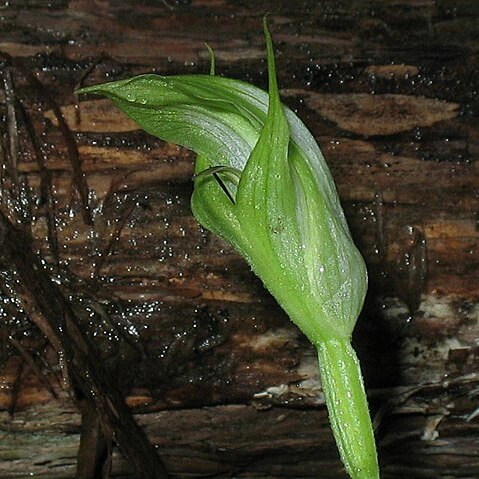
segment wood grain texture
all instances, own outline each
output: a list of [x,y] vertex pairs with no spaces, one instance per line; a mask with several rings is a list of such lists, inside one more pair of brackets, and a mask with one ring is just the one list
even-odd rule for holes
[[[127,394],[127,402],[151,442],[156,446],[172,477],[216,477],[273,478],[344,477],[328,426],[314,352],[234,250],[198,226],[189,211],[193,154],[145,135],[105,100],[75,98],[73,91],[79,85],[114,80],[145,72],[168,74],[208,72],[207,41],[216,51],[218,73],[267,86],[261,18],[268,11],[277,51],[279,81],[284,101],[298,112],[319,142],[336,182],[354,237],[366,259],[370,275],[370,292],[354,338],[362,362],[374,417],[384,478],[471,478],[479,476],[477,449],[478,426],[479,240],[479,131],[478,4],[459,0],[378,2],[368,0],[300,2],[207,1],[109,2],[87,0],[42,2],[13,0],[0,10],[0,49],[18,61],[2,61],[0,92],[2,181],[0,208],[13,220],[31,229],[37,251],[101,354],[103,364]],[[62,356],[30,321],[35,311],[19,297],[14,272],[2,263],[0,345],[0,477],[70,478],[75,476],[81,421]],[[94,222],[86,226],[66,140],[47,100],[18,67],[18,62],[47,88],[61,110],[77,144]],[[116,450],[112,458],[112,476],[139,477]],[[11,145],[17,145],[16,183],[11,177]],[[36,149],[21,109],[30,120],[42,151]],[[50,218],[53,211],[58,252],[52,249]],[[51,177],[52,202],[45,198],[47,177]],[[12,78],[15,101],[8,93],[8,74]],[[35,157],[43,154],[46,166]]]

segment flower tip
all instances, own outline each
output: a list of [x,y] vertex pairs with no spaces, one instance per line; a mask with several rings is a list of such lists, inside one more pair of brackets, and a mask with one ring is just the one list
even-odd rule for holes
[[267,54],[268,76],[269,83],[268,87],[270,99],[273,98],[279,101],[279,95],[277,83],[275,59],[273,43],[268,24],[268,15],[263,16],[263,26],[266,44]]

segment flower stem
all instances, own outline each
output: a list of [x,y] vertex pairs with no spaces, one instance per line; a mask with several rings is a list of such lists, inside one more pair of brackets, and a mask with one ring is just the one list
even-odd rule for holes
[[354,479],[379,479],[379,470],[372,426],[358,358],[348,339],[339,338],[326,340],[317,346],[321,379],[333,433],[344,465],[349,475]]

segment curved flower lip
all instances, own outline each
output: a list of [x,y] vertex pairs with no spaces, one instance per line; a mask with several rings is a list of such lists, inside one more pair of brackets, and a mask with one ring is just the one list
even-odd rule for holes
[[269,93],[241,81],[210,75],[161,76],[143,75],[130,79],[81,89],[79,93],[104,94],[146,131],[164,140],[182,145],[197,153],[192,204],[193,214],[203,226],[222,237],[239,251],[300,329],[316,344],[330,337],[349,337],[361,309],[367,285],[367,275],[364,263],[352,240],[329,169],[314,138],[298,117],[280,102],[276,79],[272,41],[265,25],[268,60]]

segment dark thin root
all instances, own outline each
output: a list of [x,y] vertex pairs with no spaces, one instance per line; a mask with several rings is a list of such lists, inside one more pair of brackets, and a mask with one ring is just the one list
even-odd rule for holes
[[15,97],[14,87],[11,75],[10,69],[6,68],[4,72],[4,83],[5,101],[7,109],[7,126],[9,147],[8,150],[9,165],[10,175],[15,188],[17,188],[18,178],[18,173],[17,169],[19,153],[18,123],[16,113],[15,104],[16,95]]
[[104,213],[110,206],[112,202],[112,199],[115,193],[122,192],[120,187],[127,179],[127,178],[137,173],[140,170],[134,170],[121,175],[116,175],[111,183],[109,188],[102,201],[101,208],[101,212]]
[[[83,84],[86,79],[98,64],[109,57],[103,52],[100,57],[94,60],[90,66],[85,70],[76,84],[75,83],[74,90],[75,92],[84,86]],[[81,123],[81,112],[77,94],[75,94],[75,120],[77,126]]]
[[9,167],[9,164],[7,154],[7,150],[6,145],[4,141],[4,136],[2,131],[0,131],[0,169],[1,167],[0,175],[0,179],[2,183],[6,180],[5,175]]
[[169,477],[165,467],[155,448],[149,442],[143,430],[138,426],[124,400],[124,392],[117,383],[117,379],[107,369],[92,338],[81,327],[81,320],[70,301],[57,283],[52,280],[46,269],[42,267],[41,261],[33,249],[33,238],[27,234],[23,234],[0,210],[0,231],[4,230],[4,237],[0,254],[0,259],[7,264],[9,268],[18,273],[18,296],[26,313],[32,316],[42,316],[49,329],[58,337],[59,350],[63,352],[66,364],[71,367],[72,379],[75,385],[92,407],[98,411],[105,430],[110,430],[119,448],[131,464],[132,469],[138,472],[138,476],[147,479],[165,479]]
[[55,214],[55,201],[53,192],[52,177],[50,170],[46,167],[46,159],[37,137],[35,129],[30,117],[21,105],[20,111],[22,115],[30,141],[33,147],[34,155],[39,168],[40,180],[40,196],[46,205],[46,215],[48,240],[50,251],[57,265],[59,264],[58,236],[56,227]]
[[376,232],[377,250],[379,259],[383,265],[386,260],[386,253],[387,243],[385,227],[384,220],[384,204],[381,190],[375,193],[374,200],[374,212],[376,220]]
[[23,64],[22,62],[5,52],[0,51],[0,55],[23,74],[32,87],[36,89],[44,99],[46,103],[53,113],[58,122],[59,127],[66,144],[67,148],[68,157],[73,169],[73,180],[79,193],[82,209],[82,215],[84,223],[88,225],[93,225],[93,220],[88,202],[88,186],[82,168],[78,150],[75,140],[71,131],[63,116],[59,107],[50,93],[44,86],[39,79],[34,76]]
[[57,400],[58,396],[50,382],[46,378],[32,357],[23,347],[20,342],[10,336],[9,341],[21,355],[25,362],[35,375],[41,382],[53,397]]
[[15,412],[21,388],[21,383],[25,367],[24,363],[20,362],[18,365],[17,373],[14,381],[12,387],[11,397],[11,401],[8,408],[8,412],[11,417],[13,417]]
[[122,232],[128,220],[135,209],[136,205],[133,201],[130,205],[124,209],[121,217],[104,250],[102,250],[94,269],[94,274],[96,278],[98,276],[103,266],[107,256],[111,254],[113,250],[115,245],[119,240]]

